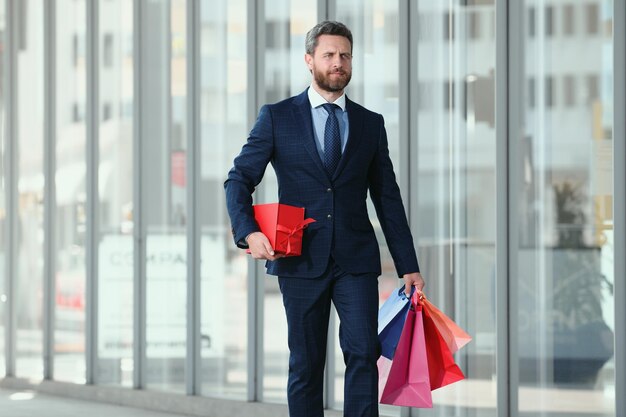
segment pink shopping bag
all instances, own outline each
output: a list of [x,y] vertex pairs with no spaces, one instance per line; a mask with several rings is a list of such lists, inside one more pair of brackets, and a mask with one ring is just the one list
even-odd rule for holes
[[417,304],[413,298],[393,359],[382,357],[378,360],[379,374],[379,391],[380,403],[393,405],[426,408],[432,408],[432,400],[422,315],[422,306]]

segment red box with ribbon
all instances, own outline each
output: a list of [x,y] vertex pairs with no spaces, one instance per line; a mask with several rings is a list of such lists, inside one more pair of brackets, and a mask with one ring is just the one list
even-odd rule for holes
[[313,218],[304,219],[305,209],[303,208],[277,203],[271,203],[269,204],[259,204],[253,206],[254,214],[255,219],[261,230],[267,237],[275,252],[283,254],[286,256],[297,256],[301,255],[303,231],[309,224],[315,222]]

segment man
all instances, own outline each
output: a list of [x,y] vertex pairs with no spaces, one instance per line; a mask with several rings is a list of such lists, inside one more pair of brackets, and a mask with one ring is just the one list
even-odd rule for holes
[[[419,269],[412,238],[389,155],[383,117],[349,100],[344,93],[352,72],[352,34],[344,24],[326,21],[318,24],[307,34],[305,62],[313,76],[310,88],[299,95],[275,104],[263,106],[247,141],[228,175],[225,188],[235,243],[242,248],[249,248],[254,259],[265,259],[268,273],[278,276],[288,323],[289,365],[288,400],[291,417],[323,416],[323,381],[330,303],[334,303],[340,319],[339,337],[346,364],[344,416],[378,416],[378,375],[376,363],[380,353],[377,334],[378,280],[381,270],[379,248],[366,206],[366,198],[369,191],[398,273],[404,280],[406,293],[414,285],[420,292],[424,285]],[[280,203],[306,208],[306,217],[317,219],[304,232],[301,257],[283,257],[275,252],[254,220],[251,195],[261,180],[269,161],[277,174]]]

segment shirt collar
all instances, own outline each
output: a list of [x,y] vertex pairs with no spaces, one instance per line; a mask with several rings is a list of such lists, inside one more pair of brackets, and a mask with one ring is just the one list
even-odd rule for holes
[[[308,97],[312,108],[315,108],[327,103],[327,102],[311,85],[308,91]],[[346,105],[346,97],[345,92],[332,104],[338,105],[344,112]]]

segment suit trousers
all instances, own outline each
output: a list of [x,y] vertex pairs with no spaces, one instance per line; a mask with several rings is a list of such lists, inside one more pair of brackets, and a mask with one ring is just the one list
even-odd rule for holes
[[377,332],[378,298],[378,274],[350,274],[343,271],[331,260],[325,273],[316,279],[285,277],[278,278],[288,323],[288,342],[290,353],[288,387],[288,402],[290,417],[323,417],[323,380],[327,346],[327,336],[331,302],[335,305],[340,320],[339,339],[346,367],[344,389],[344,417],[378,417],[378,378],[377,361],[380,355],[380,345]]

